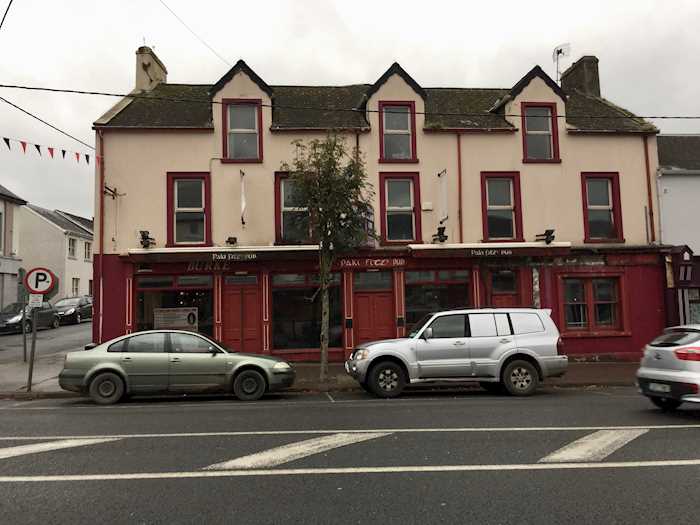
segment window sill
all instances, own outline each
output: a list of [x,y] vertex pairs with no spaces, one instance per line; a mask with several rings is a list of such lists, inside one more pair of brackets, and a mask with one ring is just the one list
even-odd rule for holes
[[258,164],[263,162],[263,158],[245,159],[236,159],[222,158],[220,160],[222,164],[233,164],[254,163],[258,163]]
[[523,158],[521,163],[528,164],[558,164],[562,162],[561,158],[545,159],[535,159]]
[[525,241],[524,237],[519,237],[515,238],[508,238],[482,239],[481,242],[484,243],[494,243],[515,242],[525,242]]
[[623,238],[602,239],[592,238],[585,238],[583,242],[586,244],[616,244],[625,243],[625,239]]
[[631,331],[615,330],[594,330],[592,331],[583,331],[579,332],[573,331],[565,331],[561,332],[561,337],[564,338],[578,339],[585,338],[614,337],[629,337],[632,335]]
[[402,246],[411,244],[415,244],[422,243],[422,240],[409,240],[393,241],[389,240],[384,239],[380,240],[380,245],[383,246]]
[[311,239],[300,240],[298,241],[287,241],[279,239],[278,239],[274,242],[274,246],[299,246],[313,244],[313,240],[312,242]]
[[77,257],[75,256],[68,255],[67,258],[71,260],[77,260]]
[[383,164],[415,164],[419,163],[419,159],[417,158],[403,159],[386,159],[380,158],[379,160],[378,158],[378,163]]
[[211,243],[170,243],[170,242],[165,245],[166,248],[180,248],[199,247],[203,248],[207,247],[211,247],[214,245]]

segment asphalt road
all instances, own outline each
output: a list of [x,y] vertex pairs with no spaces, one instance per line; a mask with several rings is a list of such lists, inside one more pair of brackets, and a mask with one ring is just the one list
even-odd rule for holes
[[[77,350],[92,340],[92,323],[88,321],[77,325],[63,325],[56,329],[41,329],[37,333],[36,356],[48,355],[68,350]],[[23,349],[22,334],[1,334],[0,339],[0,364],[22,361],[23,356]],[[31,334],[27,334],[27,348],[29,353],[31,338]]]
[[630,389],[548,389],[527,400],[495,396],[476,391],[415,393],[396,400],[377,400],[360,393],[271,396],[250,404],[227,398],[136,399],[111,407],[99,407],[83,399],[0,401],[0,512],[6,523],[350,523],[378,522],[383,523],[692,523],[697,521],[697,480],[700,473],[700,408],[684,408],[674,413],[661,413]]

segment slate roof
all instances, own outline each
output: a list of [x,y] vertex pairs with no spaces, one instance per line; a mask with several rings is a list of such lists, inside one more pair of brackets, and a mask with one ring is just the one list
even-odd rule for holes
[[695,170],[700,170],[700,135],[659,135],[657,138],[659,161],[660,166],[665,172]]
[[[297,129],[336,129],[365,130],[370,128],[362,109],[369,95],[377,87],[376,83],[341,86],[266,86],[272,92],[273,108],[272,130]],[[106,123],[96,124],[97,127],[213,129],[211,95],[219,87],[220,81],[214,85],[162,84],[134,99]],[[511,130],[515,128],[501,115],[503,102],[521,87],[522,81],[542,70],[536,67],[512,88],[419,88],[425,95],[427,129],[496,129]],[[566,98],[567,124],[577,132],[617,132],[654,133],[658,130],[651,124],[604,99],[576,91],[563,94],[557,85],[557,93]]]
[[[28,204],[27,206],[33,211],[53,223],[57,226],[70,234],[85,238],[92,239],[92,234],[62,215],[56,210],[51,210],[34,205]],[[80,218],[86,221],[89,219]]]
[[26,204],[26,201],[12,192],[4,186],[0,185],[0,199],[5,200],[11,201],[17,204],[23,205]]
[[67,212],[59,210],[56,210],[57,212],[70,219],[78,223],[82,227],[87,230],[92,234],[94,230],[94,224],[93,220]]

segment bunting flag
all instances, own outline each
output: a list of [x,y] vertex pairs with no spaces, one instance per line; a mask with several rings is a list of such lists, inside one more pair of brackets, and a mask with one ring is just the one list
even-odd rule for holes
[[[2,137],[3,140],[8,150],[12,151],[12,142],[19,143],[22,151],[26,156],[28,146],[33,146],[39,156],[40,157],[45,158],[42,153],[42,149],[48,150],[48,156],[51,160],[55,158],[55,154],[58,149],[52,146],[47,146],[23,140],[7,137]],[[72,153],[75,157],[76,163],[80,164],[82,155],[85,159],[86,164],[90,165],[90,157],[93,156],[96,166],[99,166],[102,159],[101,156],[90,153],[71,151],[64,149],[60,149],[61,153],[61,158],[65,160],[67,154]]]

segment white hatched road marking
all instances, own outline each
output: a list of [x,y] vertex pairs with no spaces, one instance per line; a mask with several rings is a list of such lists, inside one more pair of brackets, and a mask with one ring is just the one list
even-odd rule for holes
[[4,459],[31,454],[57,450],[116,441],[120,438],[94,438],[92,439],[69,439],[16,446],[12,447],[0,448],[0,459]]
[[282,464],[341,447],[390,435],[386,433],[340,433],[310,439],[273,448],[257,453],[218,463],[208,466],[206,470],[257,469],[277,466]]
[[300,435],[322,435],[344,433],[352,434],[361,433],[478,433],[501,432],[551,432],[615,430],[677,430],[700,429],[700,424],[677,424],[679,425],[609,426],[605,425],[593,426],[561,426],[539,427],[466,427],[444,428],[400,428],[378,429],[339,429],[327,430],[323,429],[240,431],[201,432],[123,434],[101,435],[59,435],[37,436],[0,436],[0,441],[23,441],[75,439],[100,439],[104,438],[113,439],[138,438],[185,438],[214,437]]
[[87,481],[140,480],[165,479],[220,478],[263,476],[294,476],[412,473],[474,472],[533,471],[566,470],[646,468],[700,466],[700,459],[679,460],[579,463],[525,464],[457,465],[378,467],[320,468],[234,470],[219,471],[215,470],[114,474],[46,475],[32,476],[0,476],[0,483]]
[[540,463],[563,463],[597,461],[601,461],[614,452],[640,436],[648,432],[648,429],[628,429],[624,430],[600,430],[576,440],[539,460]]

